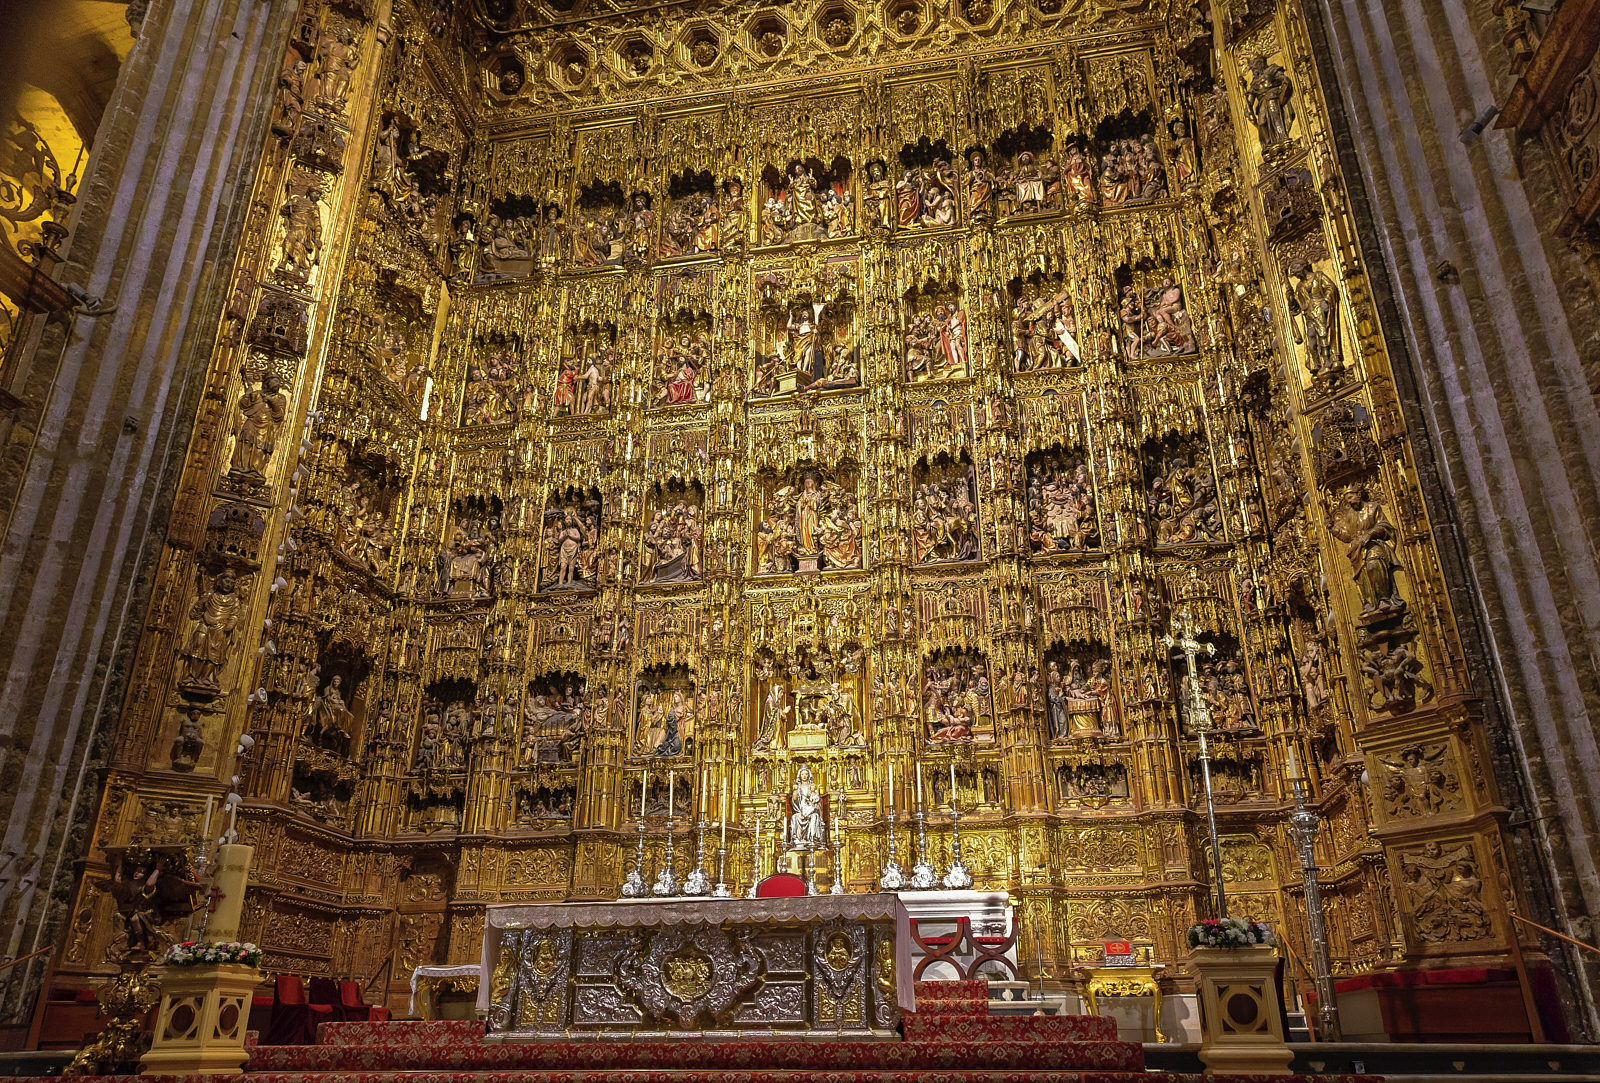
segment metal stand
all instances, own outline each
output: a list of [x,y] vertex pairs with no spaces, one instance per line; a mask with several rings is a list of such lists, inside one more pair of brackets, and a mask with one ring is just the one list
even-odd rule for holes
[[702,819],[697,826],[697,836],[695,866],[684,880],[681,893],[688,896],[705,896],[711,892],[711,882],[703,867],[704,838],[707,822]]
[[927,860],[926,837],[926,815],[920,808],[913,815],[917,823],[918,839],[918,861],[913,868],[910,886],[917,890],[928,890],[938,886],[939,879],[937,871]]
[[954,793],[951,798],[952,853],[952,862],[942,880],[943,886],[949,890],[967,890],[973,886],[973,877],[961,861],[961,846],[959,834],[959,814],[954,802]]
[[841,895],[846,893],[843,883],[842,866],[842,844],[836,840],[833,850],[832,886],[829,893],[833,895]]
[[1191,611],[1186,607],[1174,615],[1170,633],[1162,637],[1161,642],[1170,649],[1175,648],[1183,653],[1187,663],[1186,686],[1189,694],[1188,715],[1190,725],[1198,735],[1209,832],[1213,861],[1213,875],[1218,919],[1227,917],[1226,898],[1223,877],[1223,865],[1216,822],[1214,796],[1210,768],[1210,758],[1207,737],[1212,728],[1211,714],[1201,690],[1196,663],[1198,654],[1202,651],[1209,655],[1215,655],[1215,645],[1198,639],[1205,631],[1194,621]]
[[[762,879],[762,854],[759,845],[759,837],[752,843],[752,877],[750,886],[746,894],[747,898],[753,899],[757,898],[757,886]],[[758,827],[757,834],[759,835],[760,817],[757,821]]]
[[897,849],[895,835],[895,822],[897,817],[895,811],[891,808],[888,819],[888,861],[881,873],[878,881],[880,889],[887,892],[896,892],[904,889],[906,885],[906,875],[897,861]]
[[621,897],[626,898],[643,898],[649,896],[649,888],[644,879],[642,870],[646,824],[642,814],[638,824],[638,838],[635,866],[627,875],[621,889]]
[[711,896],[717,898],[731,898],[732,894],[729,885],[725,882],[726,868],[726,863],[728,852],[725,847],[720,847],[716,852],[717,858],[718,879]]
[[1342,1042],[1342,1034],[1329,958],[1329,945],[1318,880],[1319,869],[1316,863],[1315,844],[1320,818],[1315,811],[1307,807],[1305,782],[1297,776],[1293,780],[1295,811],[1290,818],[1290,829],[1299,850],[1312,955],[1313,979],[1317,994],[1318,1041]]
[[802,851],[803,856],[802,860],[805,872],[804,881],[807,896],[813,896],[818,894],[815,882],[815,850],[809,848]]
[[651,890],[656,897],[672,897],[682,894],[682,886],[673,868],[675,848],[674,841],[675,820],[669,817],[667,826],[668,830],[663,866]]

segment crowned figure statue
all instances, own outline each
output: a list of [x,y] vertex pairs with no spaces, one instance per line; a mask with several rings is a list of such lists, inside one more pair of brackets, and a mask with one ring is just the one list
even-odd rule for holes
[[802,766],[797,775],[791,797],[792,812],[789,819],[789,837],[790,847],[795,850],[811,850],[824,848],[825,840],[822,811],[822,794],[814,783],[810,766]]

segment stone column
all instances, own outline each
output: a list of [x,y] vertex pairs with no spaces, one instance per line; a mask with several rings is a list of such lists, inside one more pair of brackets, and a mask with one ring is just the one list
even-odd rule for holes
[[[152,0],[101,126],[80,195],[60,279],[118,306],[113,314],[51,326],[10,375],[10,391],[23,401],[11,441],[0,457],[0,503],[7,515],[0,567],[0,811],[5,820],[3,848],[11,869],[0,892],[6,955],[22,954],[48,944],[60,915],[48,902],[82,840],[72,825],[88,816],[95,788],[89,765],[121,697],[141,614],[224,299],[224,285],[243,220],[294,3],[251,0]],[[43,959],[11,976],[5,1008],[25,1006],[43,969]]]

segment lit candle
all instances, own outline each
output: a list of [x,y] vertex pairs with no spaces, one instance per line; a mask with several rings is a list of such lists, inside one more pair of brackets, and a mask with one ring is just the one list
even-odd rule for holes
[[917,808],[920,812],[922,805],[923,783],[922,766],[919,759],[916,766],[917,783],[916,804]]
[[706,792],[706,781],[707,773],[706,768],[702,767],[699,790],[699,805],[700,819],[704,821],[707,809]]
[[1291,739],[1286,746],[1291,779],[1298,779],[1300,775],[1293,742]]
[[727,803],[727,781],[724,777],[722,784],[720,814],[721,848],[726,849]]
[[648,769],[644,769],[641,780],[641,795],[640,816],[641,820],[645,817],[647,793],[648,787]]
[[674,818],[675,810],[675,772],[669,768],[669,790],[668,813],[669,820]]
[[200,837],[201,853],[203,857],[209,848],[209,841],[210,827],[213,813],[214,795],[208,795],[206,801],[204,823]]

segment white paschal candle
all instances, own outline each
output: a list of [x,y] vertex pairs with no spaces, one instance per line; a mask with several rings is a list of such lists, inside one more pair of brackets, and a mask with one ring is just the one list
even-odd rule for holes
[[916,766],[917,783],[916,804],[917,809],[920,810],[922,806],[923,785],[922,766],[919,759]]
[[949,766],[951,792],[950,790],[950,806],[953,811],[956,804],[956,774],[953,759]]
[[648,769],[645,769],[642,774],[641,785],[641,794],[640,817],[642,821],[645,816],[648,785]]
[[894,809],[894,769],[891,761],[888,766],[888,811],[892,816]]
[[669,789],[668,816],[669,820],[675,817],[675,772],[669,768]]
[[727,781],[724,777],[722,784],[720,811],[720,847],[726,850],[727,806],[728,802],[727,791]]
[[705,768],[703,767],[701,772],[699,790],[698,792],[699,820],[704,821],[707,810],[706,789],[706,783],[707,773]]

